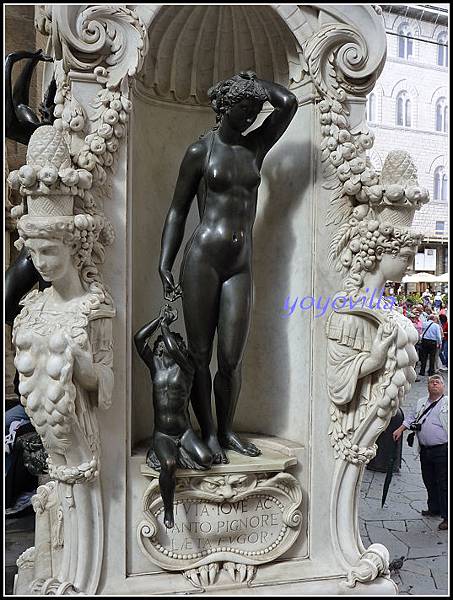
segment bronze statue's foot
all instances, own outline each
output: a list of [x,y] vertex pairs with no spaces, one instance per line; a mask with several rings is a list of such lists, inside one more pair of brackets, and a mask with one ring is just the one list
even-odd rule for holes
[[249,456],[257,456],[261,455],[261,450],[252,443],[250,442],[242,441],[237,434],[232,432],[220,435],[219,436],[219,440],[222,448],[232,450],[241,454]]
[[213,457],[212,464],[228,464],[229,460],[226,454],[222,448],[216,435],[204,439],[204,441],[208,447]]
[[165,527],[168,529],[170,529],[174,527],[174,517],[172,513],[170,514],[165,513],[164,520]]

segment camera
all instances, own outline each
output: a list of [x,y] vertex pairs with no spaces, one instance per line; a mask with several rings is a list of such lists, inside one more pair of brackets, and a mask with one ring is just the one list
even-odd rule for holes
[[421,431],[422,425],[421,423],[417,423],[415,422],[410,425],[410,430],[416,432],[417,432]]

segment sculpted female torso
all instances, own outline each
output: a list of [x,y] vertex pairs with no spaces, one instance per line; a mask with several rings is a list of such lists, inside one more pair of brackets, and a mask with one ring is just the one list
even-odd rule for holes
[[[166,299],[174,299],[178,289],[173,280],[171,270],[183,238],[185,222],[193,199],[197,195],[200,221],[185,249],[179,278],[183,293],[183,307],[189,348],[195,367],[195,374],[191,397],[194,410],[200,425],[202,436],[214,456],[214,462],[229,462],[223,449],[230,449],[256,457],[260,452],[253,444],[242,441],[231,429],[241,385],[241,364],[248,335],[252,302],[252,236],[261,166],[266,154],[286,130],[297,109],[296,96],[277,84],[255,79],[251,74],[242,74],[219,84],[209,92],[213,107],[218,114],[219,126],[188,148],[181,166],[173,200],[163,231],[160,270]],[[211,377],[209,369],[213,340],[216,330],[218,334],[218,370],[214,381],[217,421],[217,432],[213,422],[211,403]],[[262,125],[247,135],[243,135],[257,117],[267,99],[275,109]]]

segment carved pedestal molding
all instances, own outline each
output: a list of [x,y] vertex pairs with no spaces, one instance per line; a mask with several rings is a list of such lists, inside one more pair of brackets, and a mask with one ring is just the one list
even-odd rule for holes
[[[302,527],[302,515],[300,509],[302,494],[300,485],[290,473],[253,473],[253,464],[247,471],[228,473],[227,466],[213,467],[214,473],[203,475],[193,472],[185,476],[182,470],[178,475],[175,497],[175,527],[167,531],[163,523],[163,503],[159,491],[158,474],[145,466],[141,472],[152,479],[143,497],[143,510],[145,519],[138,524],[137,537],[140,548],[149,560],[166,570],[179,571],[197,588],[204,588],[216,583],[220,572],[224,571],[233,583],[251,583],[259,566],[273,561],[285,553],[296,541]],[[265,459],[260,459],[259,471],[264,468]]]

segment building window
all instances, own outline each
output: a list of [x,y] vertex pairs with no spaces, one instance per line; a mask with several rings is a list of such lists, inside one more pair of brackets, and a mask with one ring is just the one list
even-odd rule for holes
[[434,200],[445,202],[447,201],[448,185],[448,177],[443,166],[439,166],[441,167],[437,167],[434,173]]
[[399,126],[411,127],[411,102],[406,92],[400,92],[397,97],[396,116],[396,124]]
[[445,221],[436,221],[435,229],[435,233],[438,234],[442,235],[445,231]]
[[448,122],[448,108],[446,98],[441,98],[437,101],[436,105],[435,130],[441,132],[447,132]]
[[413,56],[413,40],[411,39],[412,35],[410,31],[408,23],[404,23],[399,26],[397,33],[398,33],[398,39],[398,57],[402,58],[407,59]]
[[376,97],[374,93],[373,93],[368,96],[367,105],[367,121],[372,122],[376,122]]
[[448,53],[447,40],[447,36],[446,32],[443,32],[438,35],[437,39],[439,46],[438,44],[437,65],[442,66],[448,67]]

